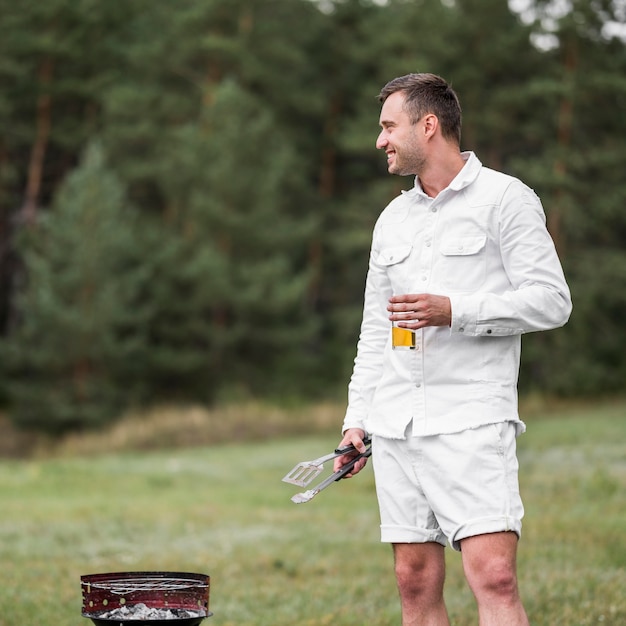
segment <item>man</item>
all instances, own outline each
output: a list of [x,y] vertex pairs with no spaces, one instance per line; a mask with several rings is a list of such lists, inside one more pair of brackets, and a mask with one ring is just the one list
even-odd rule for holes
[[[461,109],[456,94],[442,78],[431,74],[412,74],[389,81],[378,96],[382,104],[377,148],[385,151],[389,173],[415,176],[414,188],[393,200],[381,214],[374,229],[366,286],[363,319],[340,446],[352,443],[362,452],[365,433],[372,435],[374,472],[381,519],[381,541],[393,544],[397,584],[401,601],[403,626],[450,624],[443,598],[445,544],[461,552],[465,575],[477,602],[480,625],[512,626],[529,624],[517,588],[516,555],[523,508],[519,493],[515,439],[525,428],[518,415],[517,395],[521,334],[563,326],[571,313],[570,294],[552,241],[546,229],[542,205],[532,190],[516,179],[484,167],[473,152],[460,152]],[[415,333],[412,349],[394,349],[391,340],[392,322]],[[338,470],[351,456],[345,454],[334,462]],[[350,476],[361,470],[365,463],[361,460]]]

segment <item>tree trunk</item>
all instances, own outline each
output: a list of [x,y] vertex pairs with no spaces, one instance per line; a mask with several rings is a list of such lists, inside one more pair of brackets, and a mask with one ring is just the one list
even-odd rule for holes
[[[323,201],[330,200],[336,194],[337,158],[337,150],[334,142],[337,125],[341,112],[340,98],[337,96],[331,101],[324,129],[324,141],[322,147],[318,192]],[[324,231],[309,245],[309,266],[312,270],[308,293],[308,304],[314,310],[319,302],[322,282],[323,248]]]
[[42,182],[45,157],[51,129],[51,119],[52,101],[50,90],[54,69],[54,64],[52,58],[46,57],[40,65],[38,74],[40,94],[37,102],[36,117],[36,133],[30,156],[24,201],[21,211],[21,222],[31,227],[36,221]]
[[547,217],[547,225],[560,256],[565,253],[565,236],[563,230],[563,217],[568,202],[569,194],[565,187],[568,174],[567,155],[571,148],[574,111],[573,101],[575,86],[575,76],[578,65],[578,49],[576,39],[564,40],[564,58],[563,65],[565,90],[559,107],[557,125],[557,157],[553,167],[553,173],[558,185],[555,192],[553,202]]

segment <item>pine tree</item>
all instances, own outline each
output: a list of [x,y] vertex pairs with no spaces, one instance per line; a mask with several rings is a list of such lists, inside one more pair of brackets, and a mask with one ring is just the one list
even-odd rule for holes
[[[213,0],[209,2],[186,2],[173,14],[169,3],[151,3],[151,9],[135,21],[138,33],[161,31],[162,36],[146,45],[141,37],[128,45],[128,84],[120,83],[107,98],[105,140],[119,173],[129,186],[133,200],[147,212],[159,213],[171,242],[163,247],[180,260],[162,272],[163,288],[177,294],[185,282],[188,298],[166,297],[160,311],[154,310],[152,337],[162,366],[151,375],[170,381],[158,387],[171,393],[192,389],[193,398],[212,399],[222,382],[267,390],[278,378],[267,369],[268,358],[295,380],[296,372],[287,354],[290,349],[308,372],[311,360],[292,348],[287,334],[309,344],[316,320],[305,294],[311,281],[306,250],[319,208],[310,180],[317,172],[315,114],[324,99],[308,90],[304,82],[313,78],[318,67],[299,48],[312,45],[322,17],[310,3],[289,0],[256,2]],[[165,364],[182,368],[177,374]]]
[[216,91],[202,118],[179,129],[164,167],[178,176],[161,178],[162,192],[169,205],[181,206],[175,237],[184,256],[163,268],[160,288],[165,296],[151,323],[153,343],[162,363],[179,364],[186,376],[179,384],[198,399],[209,401],[221,387],[237,387],[249,390],[269,389],[277,378],[276,367],[286,374],[296,364],[293,355],[301,356],[301,347],[312,330],[311,320],[305,315],[304,298],[308,278],[301,253],[313,221],[288,202],[298,194],[299,178],[293,165],[297,160],[267,108],[233,81],[226,82]]
[[11,331],[14,315],[13,305],[14,293],[22,276],[22,264],[13,242],[20,225],[34,225],[50,203],[60,183],[75,164],[88,139],[100,126],[102,96],[123,70],[119,61],[126,27],[133,10],[133,3],[117,6],[107,3],[77,2],[73,0],[23,1],[0,0],[0,129],[0,280],[0,336]]
[[[626,197],[626,185],[623,180],[626,158],[622,139],[626,133],[626,119],[623,113],[626,102],[626,46],[624,41],[606,34],[606,22],[620,17],[611,13],[614,3],[589,3],[584,0],[573,0],[567,12],[542,21],[551,11],[549,3],[536,2],[536,34],[549,35],[553,46],[543,51],[544,70],[532,80],[530,87],[535,94],[537,117],[535,137],[541,137],[541,148],[530,158],[516,160],[516,166],[542,197],[546,210],[549,228],[559,250],[573,295],[574,307],[572,318],[565,330],[527,338],[525,375],[534,387],[558,393],[575,395],[622,391],[626,365],[622,350],[626,337],[620,314],[625,304],[623,291],[615,286],[623,284],[626,273],[626,254],[624,250],[626,219],[623,208]],[[548,33],[541,27],[542,23],[550,26]]]
[[138,346],[136,333],[125,336],[124,331],[138,326],[136,317],[140,312],[129,308],[135,289],[134,282],[140,279],[141,268],[131,265],[135,224],[126,204],[122,186],[106,167],[102,151],[97,145],[91,145],[81,166],[70,175],[59,191],[54,203],[54,210],[41,219],[37,228],[26,233],[20,247],[26,267],[27,283],[18,300],[19,326],[2,347],[4,367],[7,371],[11,417],[20,427],[35,428],[54,433],[100,425],[115,417],[130,398],[131,390],[124,387],[120,378],[124,362],[132,360]]

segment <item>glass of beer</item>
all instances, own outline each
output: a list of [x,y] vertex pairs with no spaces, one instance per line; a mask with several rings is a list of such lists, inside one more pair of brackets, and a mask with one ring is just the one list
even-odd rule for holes
[[392,349],[415,349],[416,344],[415,337],[415,331],[398,326],[395,320],[392,324]]

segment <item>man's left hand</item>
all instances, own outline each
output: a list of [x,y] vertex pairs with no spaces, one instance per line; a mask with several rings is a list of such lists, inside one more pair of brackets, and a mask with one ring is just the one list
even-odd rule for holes
[[389,320],[397,322],[399,326],[415,330],[429,326],[450,326],[452,317],[450,299],[446,296],[427,294],[410,294],[391,296],[387,309],[391,312]]

